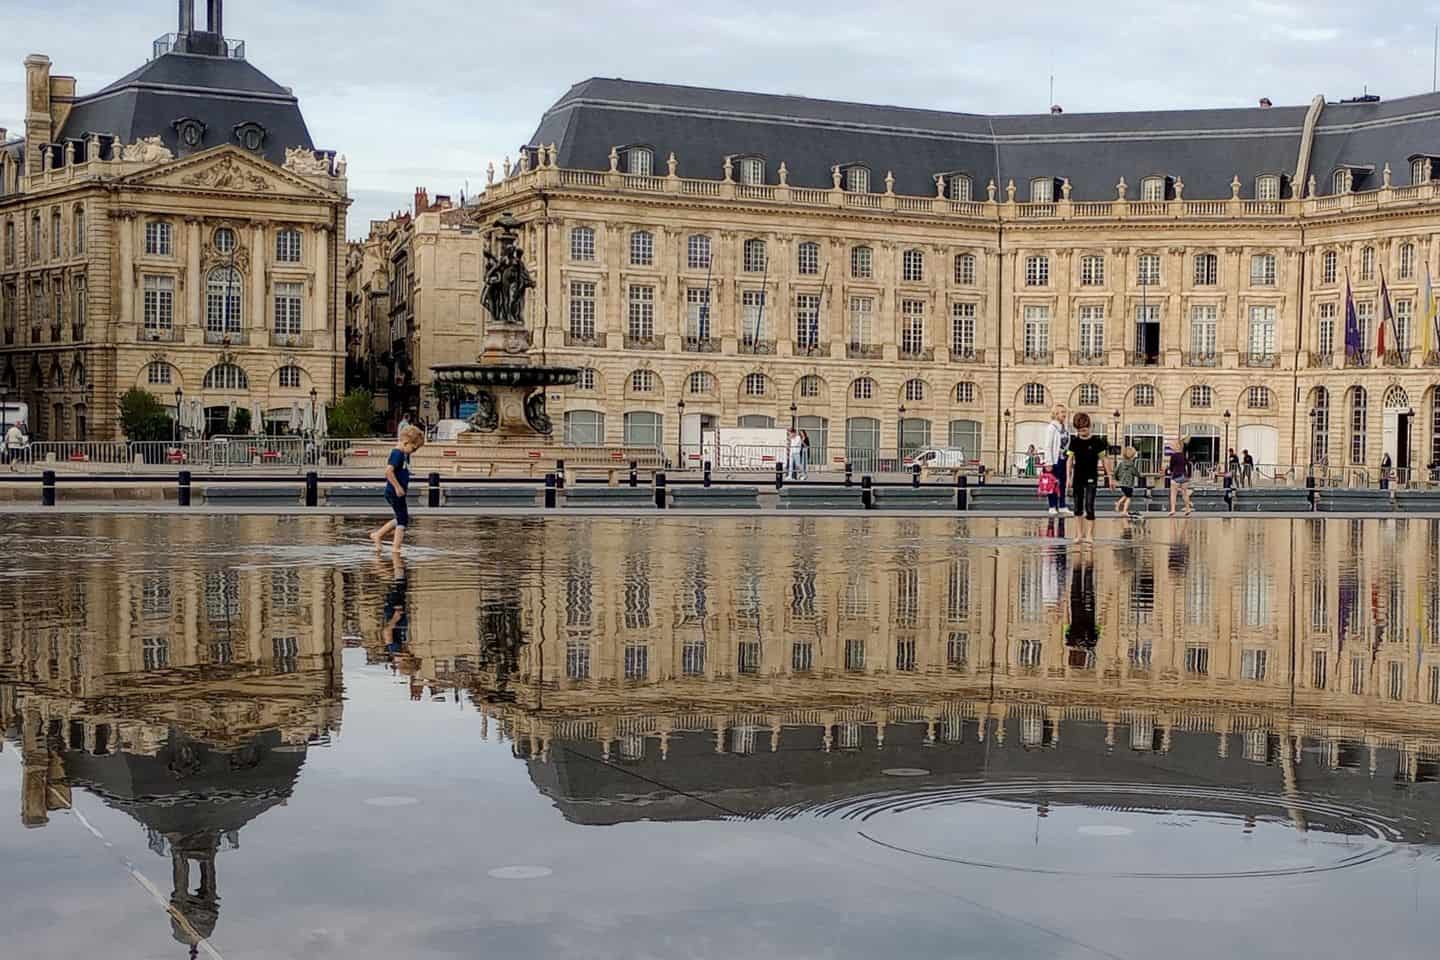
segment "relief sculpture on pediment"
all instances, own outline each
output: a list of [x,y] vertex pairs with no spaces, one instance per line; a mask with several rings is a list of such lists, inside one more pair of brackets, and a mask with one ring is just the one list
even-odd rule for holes
[[187,185],[227,190],[249,190],[261,192],[271,191],[271,184],[265,177],[247,169],[232,157],[226,157],[215,163],[207,166],[184,178],[182,182]]

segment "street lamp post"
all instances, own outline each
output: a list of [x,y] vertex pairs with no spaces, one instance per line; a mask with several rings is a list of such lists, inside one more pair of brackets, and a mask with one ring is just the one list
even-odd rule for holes
[[902,402],[899,406],[897,412],[897,434],[896,438],[897,450],[896,468],[898,472],[903,466],[903,426],[906,409]]
[[183,389],[177,386],[175,393],[175,405],[176,411],[174,419],[172,423],[172,443],[178,442],[180,434],[180,424],[183,396]]
[[1229,437],[1230,423],[1232,414],[1227,408],[1223,413],[1223,418],[1225,426],[1225,450],[1224,455],[1226,463],[1225,469],[1227,473],[1230,465],[1230,459],[1229,455],[1230,451]]
[[1120,423],[1121,413],[1120,409],[1115,409],[1112,414],[1114,429],[1114,436],[1111,441],[1111,446],[1118,450],[1124,447],[1123,434]]
[[796,403],[792,401],[789,407],[790,421],[790,427],[793,431],[797,426],[797,413],[798,409]]
[[1012,458],[1008,450],[1009,442],[1009,425],[1012,414],[1010,409],[1006,408],[1003,412],[1002,430],[999,455],[1001,462],[997,465],[1002,476],[1008,476]]
[[684,443],[683,441],[684,431],[684,413],[686,404],[682,396],[677,403],[678,416],[677,423],[677,453],[676,470],[685,469]]
[[1308,416],[1310,423],[1310,431],[1307,444],[1309,465],[1307,472],[1307,476],[1313,476],[1315,464],[1315,453],[1314,449],[1315,443],[1317,417],[1318,411],[1313,407],[1308,411]]

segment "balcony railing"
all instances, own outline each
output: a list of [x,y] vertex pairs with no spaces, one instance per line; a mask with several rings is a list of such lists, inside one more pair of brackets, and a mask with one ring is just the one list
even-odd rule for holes
[[289,333],[271,332],[271,345],[275,347],[308,348],[314,346],[314,331],[304,331],[296,333]]
[[593,332],[586,334],[571,332],[564,333],[564,345],[568,347],[595,347],[599,345],[598,337]]
[[72,324],[72,340],[79,343],[85,339],[85,326],[82,324]]
[[685,337],[682,343],[682,348],[684,352],[705,353],[718,353],[720,349],[720,341],[709,337]]
[[223,345],[246,345],[249,341],[248,330],[222,330],[206,329],[205,334],[205,343]]
[[1399,350],[1389,351],[1384,355],[1383,362],[1386,367],[1409,367],[1411,351],[1409,349]]
[[769,356],[775,354],[775,340],[762,340],[742,339],[738,345],[738,353],[745,355],[762,355]]
[[1053,364],[1053,352],[1046,350],[1024,350],[1019,359],[1019,364],[1030,366],[1047,366]]
[[1158,353],[1154,354],[1131,351],[1126,351],[1126,365],[1133,367],[1154,367],[1160,365],[1161,359]]
[[850,342],[847,346],[847,359],[881,359],[883,355],[883,348],[877,344]]
[[903,346],[898,355],[899,359],[912,361],[929,362],[934,360],[934,347],[929,347],[905,349]]
[[16,334],[14,328],[7,327],[4,331],[4,343],[7,345],[14,345],[16,338]]
[[1261,353],[1247,352],[1240,355],[1240,365],[1249,368],[1275,368],[1278,364],[1278,355],[1271,353]]
[[1082,349],[1072,353],[1072,360],[1076,365],[1085,366],[1103,366],[1107,361],[1107,353],[1102,350],[1086,350]]
[[49,330],[51,343],[59,343],[62,339],[62,324],[56,323],[50,326]]
[[1372,366],[1372,356],[1370,351],[1362,351],[1347,353],[1344,362],[1344,366],[1351,369],[1368,368]]
[[1212,368],[1218,366],[1219,359],[1217,352],[1210,350],[1202,351],[1187,351],[1182,354],[1182,363],[1188,367],[1203,367]]
[[951,362],[963,364],[979,364],[984,362],[984,352],[970,347],[951,347],[950,358]]
[[831,345],[827,342],[802,343],[798,342],[794,346],[794,355],[798,357],[811,357],[828,358],[831,354]]
[[29,331],[28,343],[33,344],[40,344],[42,341],[42,328],[39,326],[30,326]]
[[1440,366],[1440,351],[1429,351],[1424,357],[1423,362],[1424,366],[1431,367]]
[[1333,351],[1309,351],[1307,357],[1307,366],[1311,368],[1328,368],[1333,367],[1334,357]]
[[138,330],[137,339],[142,342],[174,342],[178,339],[176,329],[172,326],[165,327],[143,327]]
[[624,337],[624,348],[628,350],[659,350],[663,348],[663,338],[659,338],[652,335],[648,336],[639,336],[628,334]]

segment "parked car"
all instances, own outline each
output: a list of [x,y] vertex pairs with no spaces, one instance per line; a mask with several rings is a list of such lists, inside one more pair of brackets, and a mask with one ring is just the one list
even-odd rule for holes
[[976,461],[969,457],[965,450],[953,448],[932,448],[918,451],[912,459],[912,463],[924,469],[947,470],[958,470],[968,468],[975,465]]
[[444,419],[437,422],[434,428],[433,440],[440,442],[452,441],[471,429],[468,421],[460,419]]

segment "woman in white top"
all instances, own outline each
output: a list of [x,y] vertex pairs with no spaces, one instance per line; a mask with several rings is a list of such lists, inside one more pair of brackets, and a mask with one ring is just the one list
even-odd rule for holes
[[1056,404],[1052,409],[1052,417],[1047,427],[1044,453],[1046,466],[1055,477],[1057,484],[1057,492],[1048,496],[1049,513],[1054,514],[1058,512],[1068,515],[1070,511],[1065,508],[1066,464],[1065,460],[1068,448],[1070,437],[1066,424],[1067,410],[1065,404]]

